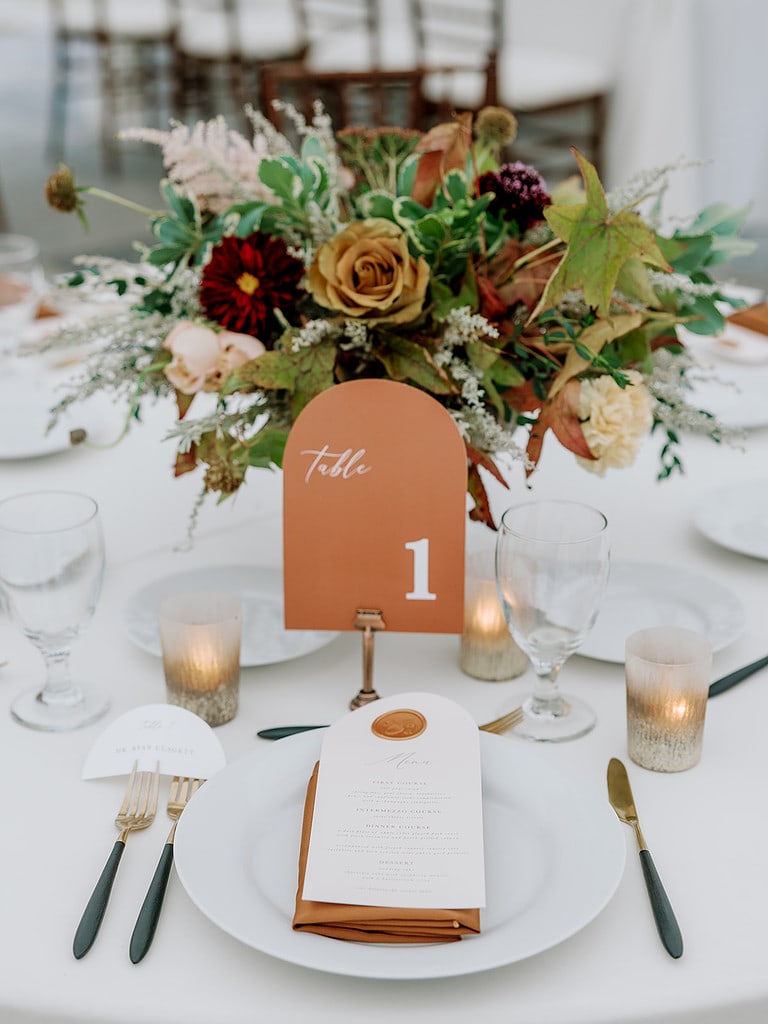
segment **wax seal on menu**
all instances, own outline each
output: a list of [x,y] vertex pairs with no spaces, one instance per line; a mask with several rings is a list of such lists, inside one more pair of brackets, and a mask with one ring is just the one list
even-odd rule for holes
[[403,740],[410,739],[423,733],[427,724],[426,718],[418,711],[411,709],[397,709],[388,712],[376,718],[371,725],[372,732],[378,737],[391,740]]

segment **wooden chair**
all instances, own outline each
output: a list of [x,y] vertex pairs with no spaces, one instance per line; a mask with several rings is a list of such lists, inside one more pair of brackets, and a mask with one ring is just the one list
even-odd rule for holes
[[53,76],[47,149],[51,158],[57,161],[65,156],[67,122],[74,78],[82,68],[90,78],[86,99],[97,98],[100,105],[100,136],[105,167],[114,173],[120,169],[116,137],[122,112],[132,111],[132,125],[149,117],[153,121],[168,110],[169,75],[173,17],[167,0],[49,0],[53,42]]
[[290,136],[291,124],[285,112],[272,106],[275,99],[291,104],[309,120],[312,115],[314,102],[321,99],[336,128],[394,126],[406,128],[421,127],[424,123],[424,108],[422,91],[423,73],[421,69],[357,71],[319,71],[303,63],[264,65],[261,69],[261,88],[265,112],[280,131]]
[[[513,150],[517,159],[529,159],[538,164],[562,150],[569,159],[568,145],[577,145],[600,168],[603,158],[607,98],[612,75],[601,64],[581,55],[546,50],[545,44],[529,47],[516,44],[513,0],[475,0],[470,4],[455,0],[407,0],[418,63],[428,69],[433,65],[464,65],[466,73],[452,76],[451,99],[458,109],[476,110],[487,104],[505,106],[518,117],[521,132]],[[445,83],[428,74],[424,81],[425,97],[444,96]],[[546,25],[541,24],[541,39],[545,39]]]
[[174,62],[174,112],[184,121],[193,115],[211,117],[220,113],[239,116],[246,101],[258,105],[258,67],[265,62],[300,59],[305,50],[305,39],[296,0],[174,0],[176,26],[173,40]]

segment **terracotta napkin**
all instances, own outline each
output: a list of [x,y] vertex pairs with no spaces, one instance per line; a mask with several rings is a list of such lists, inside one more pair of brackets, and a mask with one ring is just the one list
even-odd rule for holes
[[735,312],[727,317],[728,322],[764,335],[768,335],[768,303],[763,303]]
[[302,895],[317,783],[318,763],[315,767],[307,788],[300,846],[298,887],[293,925],[294,930],[307,931],[335,938],[365,942],[392,943],[446,942],[459,940],[463,934],[477,934],[480,930],[479,909],[450,910],[379,907],[342,904],[304,900]]

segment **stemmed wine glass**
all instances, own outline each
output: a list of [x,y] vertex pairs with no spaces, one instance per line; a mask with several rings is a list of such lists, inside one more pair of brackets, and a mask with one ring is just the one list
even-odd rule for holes
[[64,731],[86,725],[105,714],[109,703],[102,694],[72,680],[69,665],[70,645],[92,618],[101,588],[104,569],[104,544],[96,501],[85,495],[62,491],[39,491],[11,497],[0,502],[0,592],[11,618],[38,649],[46,662],[45,686],[23,693],[11,705],[12,716],[20,723],[39,730]]
[[511,507],[502,515],[496,548],[496,571],[498,592],[511,636],[529,657],[537,677],[533,692],[523,703],[525,718],[514,734],[535,740],[556,741],[572,739],[587,733],[596,722],[592,708],[582,700],[559,693],[558,676],[563,663],[579,646],[596,619],[609,574],[610,552],[606,518],[599,510],[568,500],[541,500]]
[[[39,259],[39,248],[36,241],[25,236],[9,234],[0,234],[0,358],[12,356],[18,348],[23,332],[33,320],[44,286],[44,274]],[[7,372],[14,363],[6,361],[3,372]]]

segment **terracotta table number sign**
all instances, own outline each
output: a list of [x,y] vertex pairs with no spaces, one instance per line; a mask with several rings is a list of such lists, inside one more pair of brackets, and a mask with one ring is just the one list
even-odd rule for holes
[[413,387],[385,380],[354,380],[330,388],[313,399],[301,413],[289,435],[284,457],[284,568],[285,624],[287,628],[337,630],[369,628],[406,632],[461,633],[463,628],[464,551],[466,507],[466,454],[461,436],[449,414],[438,402]]

